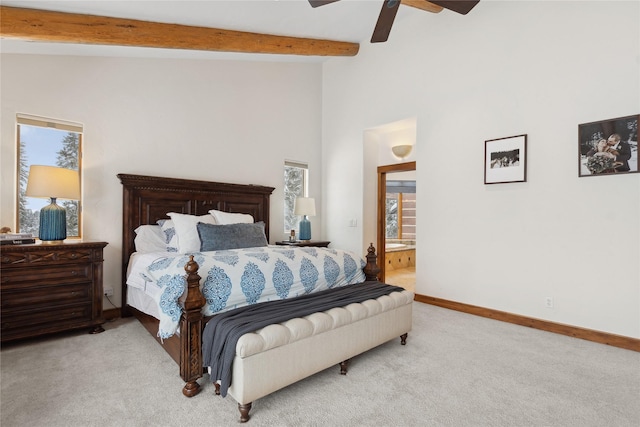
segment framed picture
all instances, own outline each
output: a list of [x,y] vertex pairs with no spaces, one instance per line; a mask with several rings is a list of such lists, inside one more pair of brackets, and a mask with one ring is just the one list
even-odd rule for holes
[[579,177],[591,176],[625,174],[638,172],[638,120],[640,115],[633,115],[624,117],[582,124],[578,125],[579,143],[578,161],[579,171]]
[[489,140],[485,140],[485,151],[484,184],[490,184],[520,182],[526,182],[526,164],[527,156],[526,152],[527,142],[527,134]]

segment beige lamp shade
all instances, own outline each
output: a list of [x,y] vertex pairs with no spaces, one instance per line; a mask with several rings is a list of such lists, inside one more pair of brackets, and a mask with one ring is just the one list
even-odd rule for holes
[[78,171],[58,167],[38,165],[32,165],[30,168],[27,186],[25,195],[29,197],[48,198],[56,198],[74,200],[80,200],[80,188],[79,175]]
[[304,197],[298,197],[295,202],[294,213],[296,215],[300,215],[315,216],[316,214],[315,206],[315,202],[314,198]]
[[406,157],[411,153],[413,145],[406,144],[408,145],[397,145],[392,147],[392,151],[394,155],[402,159]]

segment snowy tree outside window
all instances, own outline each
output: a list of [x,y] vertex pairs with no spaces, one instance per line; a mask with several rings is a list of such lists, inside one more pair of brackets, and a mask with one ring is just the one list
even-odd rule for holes
[[395,239],[400,238],[399,233],[399,197],[398,199],[399,192],[394,194],[387,194],[386,199],[386,238]]
[[[29,197],[25,196],[30,166],[35,165],[55,166],[79,171],[81,176],[81,161],[82,125],[50,119],[19,114],[17,117],[18,167],[19,172],[17,206],[18,211],[16,232],[25,233],[31,233],[37,237],[39,233],[39,217],[40,209],[50,203],[49,199]],[[80,201],[59,200],[58,204],[66,209],[67,229],[67,238],[81,238],[81,224]]]
[[300,217],[294,214],[295,201],[297,197],[308,197],[308,165],[300,162],[285,161],[284,170],[284,232],[288,235],[291,230],[295,230],[297,236],[299,233],[299,225]]

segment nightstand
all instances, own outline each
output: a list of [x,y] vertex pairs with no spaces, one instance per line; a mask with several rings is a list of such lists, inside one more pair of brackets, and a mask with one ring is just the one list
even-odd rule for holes
[[103,250],[107,242],[93,242],[69,241],[59,244],[41,244],[5,245],[0,247],[0,270],[1,280],[0,293],[2,314],[1,321],[1,338],[2,342],[80,328],[88,328],[92,334],[104,331],[102,327],[104,320],[102,313],[103,283]]
[[293,242],[285,241],[280,241],[276,242],[276,245],[294,246],[299,247],[328,247],[330,243],[330,241],[314,241],[310,240],[308,241],[297,241]]

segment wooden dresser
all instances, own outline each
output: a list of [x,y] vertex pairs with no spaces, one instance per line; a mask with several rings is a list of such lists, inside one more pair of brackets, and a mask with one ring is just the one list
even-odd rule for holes
[[107,242],[94,242],[70,241],[59,244],[44,244],[8,245],[0,246],[0,290],[1,308],[0,319],[1,325],[0,338],[2,342],[80,328],[88,328],[92,334],[105,331],[101,326],[104,322],[102,311],[103,285],[103,250]]

